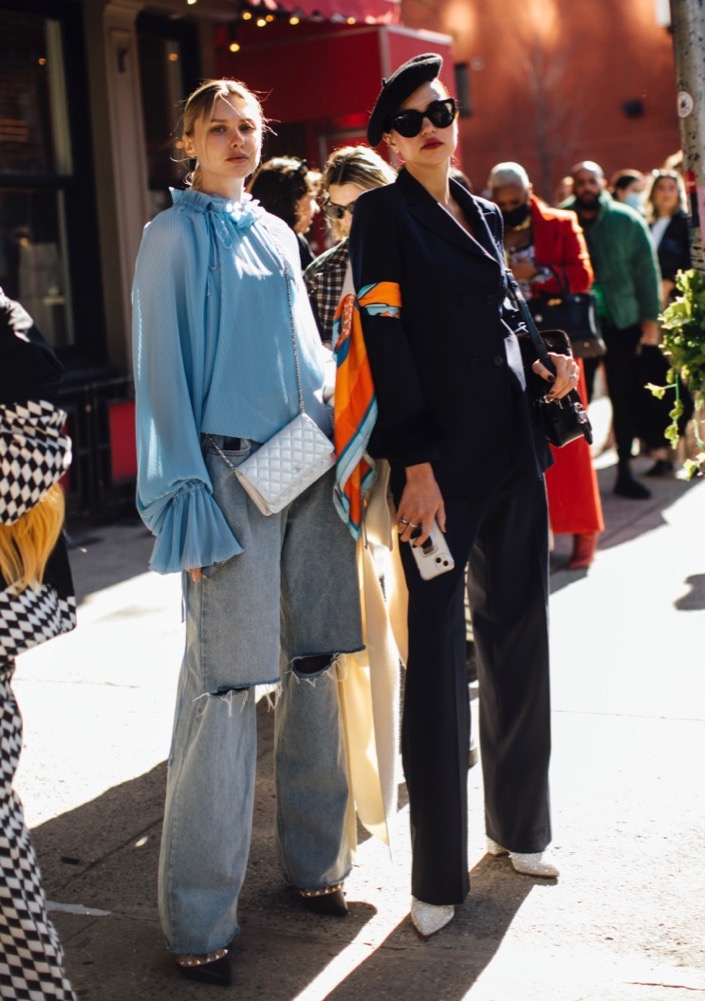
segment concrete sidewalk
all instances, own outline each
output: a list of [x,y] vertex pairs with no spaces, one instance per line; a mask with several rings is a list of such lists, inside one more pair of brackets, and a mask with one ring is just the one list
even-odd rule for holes
[[[351,912],[345,921],[309,916],[280,881],[273,849],[272,715],[260,705],[260,760],[252,857],[240,907],[242,930],[233,951],[234,985],[229,989],[194,986],[177,975],[164,949],[156,908],[156,871],[167,751],[182,638],[178,580],[144,572],[152,542],[137,522],[74,530],[72,561],[81,598],[79,630],[23,657],[15,686],[25,719],[26,744],[18,783],[42,866],[49,898],[62,908],[54,913],[78,996],[93,1001],[181,1000],[215,997],[293,1001],[403,998],[412,1001],[658,1001],[705,996],[705,785],[702,778],[705,720],[703,641],[705,634],[705,482],[654,481],[651,501],[625,501],[610,494],[614,472],[609,454],[598,459],[607,528],[590,572],[563,571],[571,540],[558,537],[552,562],[553,764],[554,853],[563,875],[555,885],[517,875],[507,862],[484,855],[480,768],[470,771],[472,893],[452,924],[429,942],[420,941],[409,922],[409,850],[403,785],[394,859],[377,841],[365,839],[347,889]],[[637,474],[650,463],[637,459]]]

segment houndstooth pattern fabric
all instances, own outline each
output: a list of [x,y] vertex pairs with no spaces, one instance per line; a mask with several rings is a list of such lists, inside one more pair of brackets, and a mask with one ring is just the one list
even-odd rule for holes
[[0,988],[0,998],[15,1001],[76,1001],[76,997],[64,972],[62,950],[56,930],[48,918],[40,872],[25,822],[21,803],[12,787],[19,760],[22,738],[22,724],[11,687],[13,665],[0,663]]
[[71,441],[61,432],[67,416],[65,412],[47,401],[39,401],[0,406],[0,524],[12,524],[36,504],[69,467],[71,460]]
[[344,238],[341,242],[319,256],[309,265],[304,274],[304,279],[310,299],[314,302],[322,340],[329,343],[332,339],[335,314],[342,295],[349,256],[348,239]]
[[0,592],[0,660],[14,660],[19,654],[56,636],[74,629],[76,625],[76,602],[74,597],[61,598],[51,586],[43,585],[37,590],[29,588],[19,594],[8,588]]

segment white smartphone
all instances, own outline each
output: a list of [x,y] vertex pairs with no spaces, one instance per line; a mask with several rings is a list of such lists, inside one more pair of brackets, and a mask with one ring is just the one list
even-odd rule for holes
[[[435,520],[430,533],[423,545],[417,546],[412,545],[412,553],[419,569],[421,576],[424,580],[429,580],[454,568],[454,562],[443,533]],[[420,529],[416,529],[415,535],[420,534]]]

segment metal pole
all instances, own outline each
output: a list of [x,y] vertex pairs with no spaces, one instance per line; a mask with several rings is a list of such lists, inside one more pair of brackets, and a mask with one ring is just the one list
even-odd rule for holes
[[693,227],[691,245],[693,267],[705,275],[705,247],[703,243],[705,220],[705,0],[671,0],[671,9],[678,94],[677,105],[683,154],[683,176],[689,200]]

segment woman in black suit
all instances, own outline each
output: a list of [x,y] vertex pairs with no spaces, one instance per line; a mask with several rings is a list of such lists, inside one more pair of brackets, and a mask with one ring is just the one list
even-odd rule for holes
[[388,459],[401,541],[422,543],[437,520],[455,560],[455,569],[424,582],[408,545],[401,548],[409,595],[409,646],[402,731],[402,754],[409,797],[413,855],[411,917],[420,934],[431,935],[449,922],[469,890],[467,855],[467,783],[469,708],[465,666],[464,569],[470,560],[470,594],[480,684],[480,734],[485,794],[486,828],[492,854],[509,854],[515,869],[535,875],[557,877],[557,869],[541,856],[551,838],[547,777],[550,745],[547,609],[548,539],[544,471],[551,457],[531,418],[526,389],[528,378],[554,380],[544,389],[559,398],[575,386],[579,370],[571,357],[554,356],[555,378],[537,361],[525,372],[518,340],[502,318],[507,285],[501,216],[496,206],[472,195],[448,176],[457,139],[456,106],[439,79],[442,58],[427,53],[404,64],[384,83],[367,128],[371,147],[383,139],[405,163],[395,183],[360,195],[356,203],[350,240],[354,282],[360,300],[362,325],[379,408],[369,451]]

